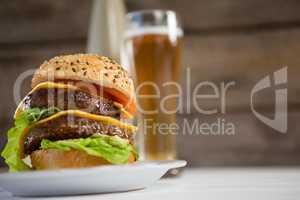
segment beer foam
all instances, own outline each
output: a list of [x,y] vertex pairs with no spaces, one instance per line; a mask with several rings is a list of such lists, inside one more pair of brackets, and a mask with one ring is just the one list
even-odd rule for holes
[[165,26],[154,26],[156,27],[150,26],[143,26],[145,27],[132,28],[134,29],[126,30],[125,33],[125,38],[130,38],[143,35],[150,34],[167,35],[169,35],[177,37],[182,37],[183,35],[183,31],[182,29],[178,27],[174,30],[174,28],[169,28]]

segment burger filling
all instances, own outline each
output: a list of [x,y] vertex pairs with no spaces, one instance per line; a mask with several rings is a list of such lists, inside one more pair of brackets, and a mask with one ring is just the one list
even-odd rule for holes
[[23,162],[23,158],[29,155],[36,150],[45,149],[57,149],[65,151],[74,149],[83,151],[87,154],[103,158],[113,164],[118,164],[127,163],[129,156],[133,154],[137,160],[137,154],[135,149],[131,142],[134,128],[114,118],[108,116],[94,115],[86,112],[73,110],[63,111],[57,107],[37,108],[28,108],[24,110],[16,116],[14,127],[8,131],[8,141],[1,155],[5,158],[5,162],[9,165],[10,171],[19,171],[28,170],[31,168]]
[[74,109],[85,111],[94,114],[113,117],[120,120],[120,110],[114,103],[114,102],[109,100],[102,97],[93,96],[87,92],[80,90],[70,90],[67,88],[42,88],[37,90],[36,90],[31,93],[24,98],[23,105],[23,109],[38,108],[43,108],[56,107],[62,110],[76,110]]
[[125,130],[117,126],[103,123],[95,120],[69,115],[64,115],[45,122],[37,125],[31,128],[29,132],[24,139],[24,154],[30,154],[34,151],[39,149],[41,141],[44,139],[47,139],[53,141],[69,139],[81,138],[85,138],[93,136],[96,132],[98,136],[99,135],[117,136],[127,140],[132,141],[132,134],[130,134]]

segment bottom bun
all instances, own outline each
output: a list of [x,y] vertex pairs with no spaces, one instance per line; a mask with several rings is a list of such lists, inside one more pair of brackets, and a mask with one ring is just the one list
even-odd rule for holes
[[[89,155],[83,151],[75,150],[66,151],[53,149],[49,149],[47,150],[39,150],[35,151],[30,155],[31,159],[31,163],[33,168],[39,170],[55,169],[68,168],[78,168],[91,167],[103,165],[107,165],[111,164],[111,163],[104,159],[99,157]],[[128,163],[133,163],[135,160],[133,155],[129,155]]]

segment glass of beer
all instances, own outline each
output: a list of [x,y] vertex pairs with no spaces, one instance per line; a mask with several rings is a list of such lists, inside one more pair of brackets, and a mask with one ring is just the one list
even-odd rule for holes
[[176,113],[178,110],[179,91],[177,82],[180,74],[181,66],[181,46],[183,33],[176,13],[172,11],[154,10],[146,10],[127,13],[125,22],[126,26],[124,35],[121,53],[121,61],[123,66],[127,68],[134,78],[136,86],[138,107],[139,116],[138,119],[138,129],[137,140],[141,159],[150,160],[169,160],[176,159],[176,136],[178,129],[176,122]]

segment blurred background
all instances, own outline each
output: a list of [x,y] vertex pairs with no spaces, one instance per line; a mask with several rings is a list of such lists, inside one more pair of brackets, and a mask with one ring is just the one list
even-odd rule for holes
[[[275,1],[267,0],[209,0],[124,0],[126,11],[131,11],[143,9],[170,9],[177,12],[181,18],[185,34],[183,40],[183,69],[190,67],[192,76],[191,85],[192,89],[199,81],[211,81],[217,84],[235,81],[236,85],[229,90],[226,99],[226,114],[219,113],[212,115],[201,115],[192,109],[191,114],[178,114],[178,123],[182,125],[184,117],[190,120],[198,119],[202,122],[213,123],[219,116],[236,125],[235,135],[230,136],[214,135],[179,135],[177,139],[178,153],[179,158],[187,160],[190,167],[209,166],[257,166],[300,165],[300,100],[300,88],[298,74],[300,70],[300,0],[279,0]],[[0,130],[1,134],[0,149],[2,149],[6,141],[6,130],[12,126],[13,116],[16,105],[13,100],[13,86],[18,75],[28,69],[37,67],[45,60],[60,54],[68,54],[86,51],[93,1],[89,0],[62,0],[58,1],[46,0],[41,1],[29,0],[25,2],[20,0],[1,1],[0,8],[0,92],[1,97],[0,112]],[[288,132],[284,135],[261,123],[252,113],[250,107],[250,92],[254,85],[262,78],[288,65]],[[274,114],[274,94],[271,90],[257,96],[254,106],[262,113],[271,118]],[[201,101],[202,108],[209,108],[216,107],[220,111],[220,100]],[[30,89],[30,80],[24,83],[24,96]],[[181,85],[186,86],[185,70],[182,70]]]

